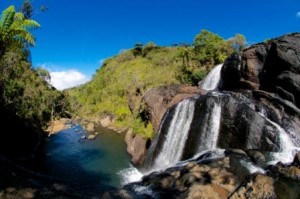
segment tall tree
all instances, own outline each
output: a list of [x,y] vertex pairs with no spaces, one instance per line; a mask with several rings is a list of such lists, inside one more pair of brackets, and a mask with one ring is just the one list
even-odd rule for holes
[[236,34],[235,36],[227,40],[228,44],[232,47],[234,52],[238,52],[242,50],[246,47],[246,39],[244,35],[240,34]]
[[33,7],[30,1],[31,0],[24,0],[24,1],[21,7],[20,8],[20,12],[23,13],[25,19],[31,19],[32,17],[33,11]]
[[202,30],[195,38],[194,41],[195,51],[197,59],[200,61],[201,65],[215,65],[221,63],[225,60],[228,55],[228,53],[226,45],[226,41],[218,35],[213,33],[206,30]]

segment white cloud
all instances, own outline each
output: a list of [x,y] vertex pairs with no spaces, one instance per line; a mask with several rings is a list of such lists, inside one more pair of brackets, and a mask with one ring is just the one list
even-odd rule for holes
[[300,11],[296,13],[296,17],[300,18]]
[[56,89],[61,90],[83,84],[89,81],[90,80],[87,76],[80,72],[74,69],[69,69],[71,70],[61,71],[50,71],[51,81],[51,85],[55,87]]

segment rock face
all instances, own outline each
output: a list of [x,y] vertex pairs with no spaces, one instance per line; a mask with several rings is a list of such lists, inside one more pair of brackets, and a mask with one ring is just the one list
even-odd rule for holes
[[[299,117],[300,113],[299,109],[285,101],[276,101],[276,96],[260,94],[256,92],[255,95],[250,91],[242,93],[228,92],[214,92],[191,99],[186,100],[194,100],[192,121],[188,121],[187,117],[183,114],[177,114],[184,112],[184,109],[178,110],[180,106],[179,104],[169,109],[167,114],[164,118],[162,126],[158,134],[150,148],[146,160],[145,165],[149,166],[158,165],[161,157],[166,161],[175,164],[178,159],[173,159],[170,154],[163,158],[164,150],[169,150],[168,147],[172,147],[176,153],[182,153],[179,160],[189,159],[201,151],[219,148],[236,148],[244,150],[259,150],[287,154],[291,152],[290,157],[293,149],[282,145],[281,135],[294,137],[294,140],[284,140],[292,145],[300,139],[300,133],[298,129],[300,129]],[[177,140],[186,139],[183,144],[178,144]],[[188,129],[183,125],[190,122]],[[181,127],[178,121],[182,121],[183,126]],[[283,161],[289,157],[281,157]],[[218,106],[219,111],[215,111]],[[181,134],[186,131],[186,135]]]
[[254,45],[247,49],[241,54],[235,54],[228,58],[224,64],[222,70],[222,74],[221,74],[223,83],[220,90],[250,89],[253,90],[262,90],[277,94],[281,97],[295,104],[299,109],[300,105],[300,61],[299,57],[300,53],[300,33],[294,33],[277,38],[264,43]]
[[293,163],[288,165],[282,165],[280,164],[274,165],[272,169],[265,173],[264,169],[255,166],[248,155],[243,150],[230,150],[220,151],[208,152],[195,159],[180,165],[169,168],[162,172],[154,172],[146,176],[139,182],[125,185],[122,190],[112,192],[109,194],[112,198],[116,196],[119,198],[172,198],[181,199],[185,198],[192,199],[196,198],[211,199],[235,199],[258,198],[262,199],[277,198],[300,198],[300,192],[298,187],[299,180],[278,177],[278,170],[283,167],[288,168],[296,167],[299,170],[299,164],[297,167],[296,158]]
[[[179,85],[172,85],[168,86],[165,86],[149,90],[142,97],[139,95],[136,96],[141,100],[139,103],[140,110],[139,111],[144,121],[150,121],[154,129],[154,132],[157,132],[159,128],[159,125],[167,109],[178,103],[180,101],[186,98],[192,97],[198,94],[204,93],[206,91],[202,91],[195,87]],[[127,151],[132,157],[131,161],[134,165],[139,166],[143,164],[144,160],[147,150],[149,140],[144,139],[139,135],[134,135],[130,129],[126,135],[125,141],[127,145]],[[135,113],[137,108],[136,99],[132,101],[132,96],[129,101],[131,111]]]
[[160,122],[166,111],[169,108],[183,99],[197,95],[205,92],[200,90],[196,87],[187,86],[181,85],[171,85],[169,86],[164,86],[157,88],[149,90],[143,96],[141,105],[142,107],[142,111],[146,118],[150,120],[154,129],[155,132],[157,132],[159,127]]
[[127,147],[127,152],[131,155],[132,159],[131,160],[132,164],[137,165],[142,165],[142,164],[144,161],[145,155],[147,151],[146,146],[147,140],[142,138],[140,135],[134,135],[132,129],[131,129],[126,133],[125,140]]
[[[144,173],[151,172],[139,182],[133,183],[124,187],[126,193],[135,198],[232,198],[300,198],[299,183],[300,115],[300,58],[300,32],[283,36],[251,47],[238,54],[234,54],[226,60],[221,71],[221,83],[217,90],[204,92],[198,91],[198,95],[193,94],[184,99],[180,97],[175,103],[171,102],[178,96],[177,92],[172,93],[161,88],[150,92],[144,97],[146,114],[157,130],[157,134],[148,151],[144,164]],[[226,151],[220,153],[220,149]]]

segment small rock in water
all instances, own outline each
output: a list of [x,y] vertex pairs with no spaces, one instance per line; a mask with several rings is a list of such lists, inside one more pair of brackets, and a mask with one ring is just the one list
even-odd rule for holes
[[82,138],[80,139],[86,139],[86,136],[84,135],[80,137]]
[[88,135],[87,139],[88,138],[90,140],[97,138],[96,137],[96,135]]

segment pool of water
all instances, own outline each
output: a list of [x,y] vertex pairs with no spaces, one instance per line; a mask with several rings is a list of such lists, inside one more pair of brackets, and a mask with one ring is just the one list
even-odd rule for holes
[[50,136],[47,140],[45,146],[45,155],[43,158],[43,173],[61,179],[81,188],[93,189],[94,188],[105,185],[117,187],[121,185],[122,179],[120,172],[122,170],[129,167],[130,163],[130,158],[126,151],[126,145],[124,141],[124,135],[121,135],[114,132],[110,132],[106,129],[96,129],[100,132],[94,140],[90,140],[81,138],[85,133],[81,126],[77,125],[69,129],[62,131],[57,134]]

